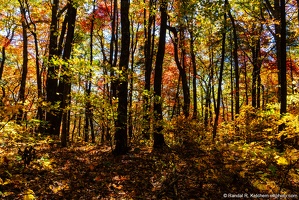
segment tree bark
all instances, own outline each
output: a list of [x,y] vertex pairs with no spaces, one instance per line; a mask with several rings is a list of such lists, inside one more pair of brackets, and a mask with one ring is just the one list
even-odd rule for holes
[[194,39],[193,27],[192,30],[188,33],[190,33],[190,50],[192,66],[193,74],[192,84],[193,88],[193,114],[192,118],[195,119],[197,119],[198,112],[197,103],[197,85],[196,80],[197,72],[196,59],[194,49],[194,45],[195,37]]
[[122,34],[121,43],[121,53],[119,65],[119,69],[121,72],[119,80],[118,91],[118,114],[115,126],[116,126],[115,139],[115,143],[116,145],[114,151],[114,155],[121,155],[127,153],[128,149],[127,142],[127,114],[128,110],[127,106],[128,88],[128,68],[130,52],[130,32],[129,9],[129,0],[121,0],[121,36]]
[[163,119],[162,110],[162,84],[163,64],[165,51],[167,20],[167,0],[162,0],[160,6],[161,17],[160,30],[160,35],[159,39],[158,50],[156,58],[155,68],[154,87],[154,92],[155,96],[154,103],[154,143],[153,147],[157,149],[162,147],[165,146],[164,136],[162,132],[163,131],[163,127],[162,123]]
[[233,50],[234,65],[235,79],[235,112],[237,116],[239,114],[240,106],[240,102],[239,104],[240,99],[239,90],[239,70],[238,53],[238,39],[236,27],[235,20],[231,13],[230,9],[228,12],[228,14],[232,24],[233,30],[233,43],[234,41]]
[[52,135],[59,135],[60,131],[60,126],[61,120],[59,117],[59,111],[58,111],[54,108],[55,103],[59,101],[59,97],[57,93],[58,82],[57,81],[57,66],[54,65],[52,61],[57,55],[58,51],[58,45],[57,41],[58,37],[58,16],[59,0],[53,0],[52,7],[52,13],[50,29],[50,33],[49,54],[49,60],[48,67],[46,84],[47,100],[51,105],[50,111],[46,113],[46,121],[48,122],[48,126],[46,130],[46,133]]
[[174,35],[174,39],[173,43],[174,47],[174,55],[176,64],[179,71],[179,73],[182,79],[182,84],[184,100],[183,109],[184,114],[185,118],[188,118],[189,116],[190,98],[190,95],[188,83],[187,76],[185,70],[181,64],[180,60],[179,62],[178,47],[178,36],[176,28],[167,26],[167,30],[168,28]]
[[[63,75],[61,84],[63,89],[62,91],[63,97],[61,107],[62,112],[63,110],[62,121],[61,143],[63,147],[67,146],[68,139],[69,133],[69,113],[67,109],[68,106],[70,105],[71,99],[70,95],[71,91],[71,77],[70,72],[67,65],[64,65],[63,68],[64,75]],[[77,10],[72,0],[70,0],[69,3],[69,7],[67,13],[67,18],[68,22],[66,39],[63,54],[63,60],[67,61],[69,60],[71,55],[74,36],[76,18]]]
[[117,93],[116,95],[117,85],[115,78],[115,72],[114,67],[116,67],[117,60],[118,44],[118,36],[117,32],[118,26],[117,27],[118,5],[118,1],[116,0],[114,0],[113,7],[113,11],[111,25],[111,32],[110,51],[109,59],[110,69],[110,76],[112,77],[110,90],[110,102],[112,103],[113,96],[115,99],[117,95]]
[[[93,125],[92,112],[90,97],[91,99],[91,89],[92,69],[89,69],[89,72],[87,76],[86,76],[85,93],[86,97],[85,110],[85,117],[84,134],[84,138],[85,142],[88,142],[89,136],[89,128],[90,126],[91,133],[95,131],[92,130]],[[94,19],[95,9],[95,0],[93,2],[93,7],[91,23],[90,32],[90,44],[89,42],[90,50],[90,57],[89,62],[91,68],[93,64],[93,39],[94,23],[95,17]],[[93,138],[92,142],[94,143],[95,141],[94,136],[91,138]]]
[[[152,28],[155,16],[152,14],[153,10],[153,0],[149,0],[149,14],[148,21],[144,20],[145,32],[145,44],[144,48],[145,62],[145,84],[144,88],[145,92],[144,97],[144,110],[143,123],[144,121],[142,133],[145,138],[148,139],[150,138],[150,106],[150,100],[151,82],[150,84],[151,78],[153,60],[153,56],[154,40],[152,42],[152,37],[156,37],[152,33]],[[146,18],[146,9],[144,9],[145,15]]]
[[[20,11],[22,16],[22,22],[21,20],[22,26],[23,44],[23,62],[22,67],[21,82],[19,92],[19,102],[23,105],[25,100],[25,96],[26,82],[28,70],[28,41],[27,32],[26,15],[26,10],[23,2],[20,1],[22,0],[19,0],[20,7]],[[22,108],[20,108],[17,117],[17,122],[19,123],[23,120],[23,115],[24,113]]]
[[[222,45],[221,60],[219,80],[218,87],[217,99],[217,103],[215,113],[215,119],[213,127],[213,140],[215,139],[217,131],[219,115],[220,107],[221,94],[222,80],[224,66],[225,52],[226,31],[226,24],[227,16],[225,11],[224,16],[224,23],[222,35]],[[225,0],[224,10],[226,11],[227,6],[228,2],[229,1]]]
[[280,114],[282,115],[286,114],[287,110],[287,88],[286,69],[286,61],[287,63],[286,56],[286,23],[285,0],[280,0],[281,10],[281,17],[280,15],[281,20],[280,24],[281,30],[281,39],[280,44],[281,42],[280,49],[281,47],[280,62],[281,62],[280,67],[280,73],[281,97],[281,101]]

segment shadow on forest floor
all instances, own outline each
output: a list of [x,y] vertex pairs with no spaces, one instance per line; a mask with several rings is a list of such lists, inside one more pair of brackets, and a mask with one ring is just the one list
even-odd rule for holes
[[[181,147],[177,146],[167,149],[163,153],[154,151],[150,148],[143,146],[133,148],[131,152],[126,155],[117,157],[112,156],[110,147],[77,143],[67,148],[61,148],[56,145],[51,146],[45,142],[36,144],[37,158],[25,169],[19,156],[17,155],[18,147],[4,142],[0,148],[1,157],[0,178],[0,195],[4,199],[49,199],[172,199],[221,199],[226,194],[264,194],[275,193],[270,187],[263,190],[258,187],[257,182],[261,183],[266,180],[258,177],[255,173],[263,170],[262,166],[255,165],[250,168],[250,163],[246,162],[227,149],[218,150],[207,146],[203,147],[195,143],[190,142]],[[298,195],[298,187],[294,182],[288,191]],[[273,181],[278,180],[282,175],[273,175]],[[20,143],[19,147],[24,148],[24,144]]]

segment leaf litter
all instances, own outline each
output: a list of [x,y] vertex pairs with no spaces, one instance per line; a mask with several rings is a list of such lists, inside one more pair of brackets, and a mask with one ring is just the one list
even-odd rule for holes
[[[115,157],[111,154],[111,147],[103,145],[92,145],[81,142],[74,143],[69,148],[60,148],[59,145],[51,146],[44,142],[40,142],[33,145],[36,150],[37,158],[31,162],[29,166],[24,166],[17,153],[17,147],[12,145],[0,147],[1,156],[0,179],[0,197],[4,199],[126,199],[219,199],[225,193],[275,193],[281,191],[285,193],[291,193],[298,192],[298,179],[299,167],[297,163],[295,168],[290,169],[291,173],[285,173],[289,163],[294,156],[295,151],[290,158],[271,151],[267,151],[274,159],[265,159],[264,150],[255,144],[251,144],[250,151],[238,144],[215,147],[211,143],[206,142],[199,145],[195,142],[186,146],[173,146],[160,152],[153,151],[150,147],[140,145],[135,147],[126,155]],[[285,187],[280,188],[282,177],[285,177],[284,183]],[[29,142],[18,145],[24,147]],[[234,148],[237,146],[242,148]]]

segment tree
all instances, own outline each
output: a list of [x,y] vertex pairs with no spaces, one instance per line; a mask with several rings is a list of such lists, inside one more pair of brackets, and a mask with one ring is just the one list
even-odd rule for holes
[[[237,30],[235,20],[232,14],[231,13],[231,8],[229,8],[228,13],[228,15],[231,21],[233,30],[233,54],[234,64],[235,82],[235,92],[236,90],[235,99],[235,110],[236,114],[239,114],[240,107],[239,103],[240,99],[239,90],[239,74],[238,49],[238,41]],[[229,3],[228,4],[229,6]]]
[[[91,95],[92,73],[92,69],[90,69],[88,74],[87,75],[87,80],[85,86],[86,99],[85,110],[85,117],[84,134],[85,134],[84,138],[85,142],[88,142],[89,134],[89,125],[90,127],[91,135],[92,139],[92,142],[95,143],[95,138],[93,124],[93,119],[92,115],[93,115],[91,103]],[[90,40],[90,44],[89,42],[90,50],[90,54],[89,63],[92,68],[93,62],[93,39],[95,20],[95,10],[96,12],[95,5],[96,4],[95,0],[93,2],[93,7],[91,19],[90,32],[90,36],[89,34]]]
[[[0,68],[0,81],[2,81],[2,78],[5,64],[6,58],[6,48],[8,47],[12,40],[14,36],[15,30],[16,27],[12,27],[14,26],[8,28],[7,34],[5,38],[5,42],[2,46],[2,50],[1,52],[2,54]],[[3,103],[2,100],[3,100],[5,96],[5,92],[4,85],[1,84],[2,92],[3,92],[1,97],[0,98],[0,105],[4,104]]]
[[51,110],[46,113],[46,121],[48,122],[48,126],[46,132],[47,134],[56,135],[58,136],[60,131],[60,126],[61,120],[59,112],[54,108],[56,103],[59,102],[60,98],[58,94],[57,93],[57,88],[58,84],[57,79],[57,65],[56,67],[53,61],[58,58],[58,21],[60,16],[58,16],[59,6],[59,0],[53,0],[52,7],[51,12],[52,10],[50,29],[50,39],[49,46],[48,67],[46,84],[46,88],[47,100],[50,104],[51,108],[49,109]]
[[[279,94],[280,110],[280,114],[282,118],[286,113],[287,111],[287,93],[286,64],[287,60],[286,59],[286,27],[287,29],[286,22],[286,12],[285,8],[286,4],[285,0],[275,0],[274,2],[274,6],[272,6],[268,0],[265,1],[267,7],[275,20],[276,20],[280,23],[275,23],[275,33],[276,34],[272,33],[275,40],[276,46],[277,64],[279,72],[278,76],[279,86],[279,91],[278,96]],[[285,123],[281,123],[283,124],[279,125],[278,132],[282,131],[285,127]],[[280,141],[282,145],[285,137],[286,136],[282,135]]]
[[[23,60],[22,69],[21,82],[19,92],[19,102],[22,104],[24,104],[25,98],[26,80],[28,71],[28,39],[27,32],[26,15],[26,9],[23,1],[22,3],[21,0],[18,0],[20,5],[20,9],[22,20],[21,19],[23,34]],[[20,123],[23,119],[24,121],[23,114],[24,114],[22,108],[21,108],[17,117],[17,121]]]
[[121,0],[121,33],[122,37],[121,40],[121,53],[119,65],[119,69],[121,73],[119,75],[118,96],[118,114],[115,126],[116,126],[115,139],[115,143],[116,145],[114,150],[114,154],[117,155],[125,154],[128,150],[127,143],[127,114],[128,110],[127,106],[128,100],[127,101],[128,93],[128,69],[130,50],[129,52],[130,46],[130,32],[129,9],[129,0]]
[[225,0],[224,7],[224,17],[222,33],[222,45],[221,56],[221,60],[219,72],[218,89],[217,98],[217,102],[215,112],[215,118],[213,128],[213,140],[215,139],[217,131],[219,115],[220,108],[221,92],[223,72],[224,67],[225,51],[226,34],[226,30],[227,24],[226,26],[227,15],[226,11],[228,3],[228,0]]
[[[154,42],[155,34],[155,28],[152,32],[152,25],[154,28],[155,17],[153,9],[153,0],[149,0],[149,9],[148,20],[144,19],[144,33],[145,41],[144,47],[145,67],[145,84],[144,88],[145,92],[144,97],[144,111],[143,122],[144,120],[143,129],[143,136],[147,139],[151,138],[150,137],[150,113],[149,115],[150,109],[150,100],[151,82],[151,78],[153,59]],[[144,10],[144,18],[146,17],[146,7]]]
[[193,114],[192,118],[195,119],[197,119],[198,108],[197,103],[197,71],[196,58],[194,48],[194,42],[195,40],[193,27],[192,25],[191,30],[189,30],[190,38],[190,51],[192,64],[193,76],[192,84],[193,88]]
[[282,116],[286,114],[287,110],[287,88],[286,69],[286,61],[287,63],[286,56],[286,17],[285,4],[286,6],[285,0],[280,0],[280,27],[281,29],[280,34],[281,39],[280,40],[280,49],[281,47],[279,58],[280,56],[280,78],[281,96],[281,100],[280,113]]
[[[280,0],[280,27],[281,29],[280,34],[281,32],[280,46],[281,50],[279,51],[281,55],[276,55],[280,57],[280,85],[280,96],[281,94],[280,103],[280,117],[284,117],[287,112],[287,84],[286,73],[287,75],[286,64],[287,60],[286,59],[286,16],[285,7],[286,3],[285,0]],[[284,151],[284,141],[286,137],[287,136],[283,134],[280,138],[280,144],[277,146],[281,146],[280,151]],[[284,124],[286,123],[283,123],[279,125],[278,131],[280,132],[284,130],[286,125]]]
[[[67,108],[70,104],[71,99],[70,95],[71,91],[70,73],[68,68],[68,64],[64,64],[66,65],[63,65],[63,75],[61,84],[59,85],[60,91],[63,95],[61,106],[62,112],[63,110],[62,119],[62,123],[61,142],[62,146],[67,146],[68,137],[69,133],[69,112]],[[67,27],[67,31],[65,44],[62,59],[67,63],[71,56],[73,42],[74,38],[75,26],[77,10],[75,3],[71,0],[70,0],[68,6],[68,8],[66,16],[68,26]]]
[[161,148],[165,145],[164,136],[162,132],[163,128],[162,122],[163,118],[162,111],[162,100],[161,96],[162,88],[162,83],[163,63],[165,51],[166,30],[167,28],[167,0],[162,0],[160,4],[161,19],[160,28],[159,41],[157,54],[156,59],[155,67],[154,88],[154,126],[154,148]]
[[[186,119],[187,117],[188,119],[189,115],[190,99],[190,95],[188,83],[186,72],[179,59],[178,40],[178,34],[176,28],[167,26],[169,27],[166,28],[169,29],[174,35],[173,43],[174,47],[174,55],[176,64],[180,73],[181,78],[182,82],[183,92],[184,100],[183,111]],[[184,58],[183,61],[184,63]]]

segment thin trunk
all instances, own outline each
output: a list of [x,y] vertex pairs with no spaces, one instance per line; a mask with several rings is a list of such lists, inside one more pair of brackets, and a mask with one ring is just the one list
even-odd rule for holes
[[[260,87],[261,83],[260,76],[261,60],[261,56],[260,52],[261,46],[260,38],[258,38],[256,42],[255,46],[252,47],[252,59],[253,63],[252,82],[252,106],[255,108],[259,108],[260,106]],[[263,27],[261,26],[259,31],[259,35],[261,34]]]
[[256,47],[252,47],[253,63],[252,80],[252,89],[251,93],[252,95],[252,107],[255,108],[257,107],[256,97],[257,89],[257,81],[258,65],[258,60],[257,60],[258,58],[257,53],[258,55],[257,49]]
[[[90,100],[91,93],[92,75],[93,57],[93,41],[94,23],[94,14],[92,17],[90,33],[90,64],[91,68],[89,71],[89,75],[88,79],[89,83],[88,86],[88,90],[89,98],[88,99]],[[89,126],[90,124],[90,128],[92,143],[95,143],[95,135],[93,123],[93,112],[92,107],[90,101],[87,102],[89,103],[88,107],[89,113],[88,117],[90,121]],[[96,0],[94,0],[93,3],[93,15],[95,12]]]
[[182,79],[182,84],[184,101],[183,108],[183,110],[185,118],[188,118],[189,116],[190,99],[190,95],[188,83],[186,72],[184,68],[179,60],[179,57],[178,52],[179,54],[178,45],[178,36],[176,28],[167,26],[169,27],[166,28],[169,29],[174,35],[174,39],[173,43],[174,47],[174,53],[175,61],[179,71],[179,73]]
[[257,108],[260,108],[261,106],[261,99],[260,101],[261,93],[261,79],[260,72],[261,66],[260,64],[258,68],[257,79]]
[[129,97],[129,112],[128,116],[129,118],[128,123],[129,125],[128,130],[129,138],[129,142],[130,144],[133,134],[133,99],[134,81],[134,66],[135,62],[134,58],[137,47],[138,41],[138,37],[137,33],[139,30],[139,26],[138,26],[135,34],[136,36],[134,39],[134,27],[132,22],[131,31],[132,35],[131,50],[131,61],[130,74],[130,78]]
[[209,115],[210,111],[211,97],[211,89],[212,79],[210,75],[209,79],[206,93],[205,103],[204,116],[204,121],[205,129],[207,130],[209,123],[209,117],[211,117],[213,116]]
[[275,33],[274,37],[276,45],[277,62],[278,70],[278,81],[280,85],[280,87],[278,87],[278,95],[277,93],[278,98],[278,102],[281,103],[282,92],[281,83],[282,83],[281,76],[282,78],[281,71],[282,58],[281,56],[283,47],[281,46],[282,44],[282,40],[281,42],[282,37],[281,34],[282,36],[281,30],[282,32],[282,21],[280,13],[282,12],[281,8],[283,7],[281,6],[280,5],[280,0],[274,0],[274,11],[273,15],[277,21],[281,22],[279,23],[275,23]]
[[297,82],[294,82],[294,76],[293,72],[294,74],[293,69],[292,63],[292,59],[290,56],[290,66],[291,64],[290,69],[291,81],[292,85],[291,86],[292,90],[292,94],[296,93],[295,92],[295,86],[297,85],[293,84]]
[[91,138],[91,142],[94,143],[95,143],[95,133],[93,121],[93,114],[92,111],[89,119],[90,121],[90,126]]
[[[220,71],[218,87],[217,99],[217,103],[215,113],[215,119],[213,127],[213,140],[215,139],[217,131],[219,115],[220,108],[221,92],[223,72],[224,67],[225,51],[226,32],[226,22],[227,16],[225,12],[224,14],[224,25],[222,35],[222,46]],[[224,10],[226,10],[227,4],[228,4],[227,0],[225,0]]]
[[6,47],[4,46],[2,46],[2,53],[1,51],[2,55],[0,69],[0,80],[2,80],[2,76],[3,74],[4,68],[6,57]]
[[231,13],[230,9],[228,12],[228,14],[232,23],[233,31],[233,39],[234,43],[233,48],[234,68],[235,78],[235,112],[237,116],[239,113],[240,105],[239,100],[240,102],[239,91],[239,74],[238,49],[238,39],[236,27],[235,20]]
[[[34,39],[35,53],[36,76],[37,82],[37,89],[38,99],[39,101],[43,100],[42,91],[42,83],[40,70],[39,57],[39,49],[37,35],[37,30],[36,25],[32,19],[31,17],[29,5],[28,0],[25,0],[27,11],[28,13],[29,23],[25,17],[26,23],[30,32],[33,36]],[[38,102],[38,104],[37,111],[38,109],[37,115],[37,119],[39,120],[43,120],[43,112],[40,104]],[[31,24],[33,27],[33,31],[30,27]]]
[[248,89],[247,74],[247,63],[245,57],[246,59],[245,52],[244,55],[244,77],[245,81],[244,79],[245,83],[245,100],[247,106],[249,104]]
[[[6,48],[10,43],[12,40],[14,36],[14,33],[15,29],[14,27],[11,31],[10,29],[6,37],[6,41],[2,47],[2,55],[0,67],[0,82],[2,79],[3,74],[6,58]],[[2,96],[0,98],[0,105],[3,105],[3,100],[5,97],[5,90],[4,85],[1,84],[2,92]],[[10,36],[10,40],[9,38]]]
[[198,119],[197,118],[198,113],[197,115],[198,110],[197,105],[197,85],[196,80],[197,72],[196,59],[194,49],[194,43],[195,39],[194,37],[193,30],[191,30],[190,33],[190,50],[191,58],[193,73],[193,106],[193,114],[192,118],[194,119]]
[[[19,102],[23,105],[25,100],[25,96],[26,82],[28,70],[28,44],[27,27],[25,17],[26,19],[26,10],[23,3],[19,0],[20,7],[20,11],[22,15],[22,27],[23,45],[23,56],[22,54],[23,60],[22,69],[21,82],[19,92]],[[17,121],[20,123],[23,119],[24,121],[23,116],[24,112],[22,108],[19,111],[17,118]]]
[[[62,125],[61,140],[61,144],[63,147],[67,146],[68,139],[69,133],[69,112],[67,109],[70,104],[71,100],[70,93],[71,95],[71,76],[67,64],[63,65],[63,69],[64,74],[62,78],[61,85],[63,89],[62,91],[63,97],[61,107],[62,112],[63,110],[62,119]],[[65,45],[62,58],[66,61],[70,60],[72,48],[74,36],[76,17],[77,11],[72,0],[70,0],[69,5],[69,7],[66,14],[68,19],[67,33],[66,38]]]
[[[234,118],[234,88],[233,73],[233,51],[231,51],[231,57],[230,61],[231,61],[230,65],[231,65],[230,75],[230,79],[231,95],[231,119],[233,122]],[[231,47],[233,46],[232,43],[232,38],[231,36],[230,43]]]
[[[145,34],[145,45],[144,49],[145,61],[145,84],[144,91],[145,89],[144,100],[144,113],[143,120],[144,122],[142,132],[143,136],[147,139],[151,138],[150,137],[150,95],[151,83],[150,85],[152,69],[153,57],[153,50],[154,46],[151,44],[155,41],[151,38],[156,36],[152,35],[152,26],[154,21],[154,17],[156,17],[152,14],[153,10],[153,1],[151,0],[149,2],[149,14],[148,23],[144,18]],[[144,17],[145,19],[146,15],[146,9],[143,10],[145,10]]]
[[286,69],[286,61],[287,63],[286,56],[286,23],[285,0],[280,0],[281,17],[280,15],[281,20],[280,24],[281,32],[280,51],[280,55],[277,56],[280,57],[280,75],[281,97],[281,101],[280,114],[282,115],[286,114],[287,110],[287,88]]
[[[285,0],[280,0],[280,31],[281,35],[280,44],[280,52],[281,53],[276,56],[280,58],[280,70],[279,68],[280,74],[280,95],[281,99],[280,106],[280,117],[282,118],[287,112],[287,90],[286,67],[286,38],[286,16],[285,7],[286,3]],[[280,138],[280,141],[277,142],[277,147],[281,153],[282,152],[283,152],[285,147],[284,146],[284,141],[287,136],[286,134],[282,134]],[[279,132],[284,131],[286,126],[285,123],[283,123],[279,125],[278,130]]]
[[[59,5],[59,0],[53,0],[52,7],[52,15],[50,29],[50,33],[49,54],[49,60],[47,76],[46,85],[47,100],[54,108],[54,106],[59,100],[59,98],[57,94],[57,86],[58,88],[57,82],[57,72],[56,74],[57,66],[56,67],[52,60],[53,58],[54,60],[56,55],[57,57],[58,42],[57,44],[58,34],[58,17],[57,17]],[[55,109],[51,107],[51,110],[46,113],[46,120],[48,123],[48,127],[46,131],[47,134],[54,135],[59,135],[60,131],[60,124],[61,122],[58,116],[59,112]]]
[[154,102],[154,148],[161,148],[165,145],[164,136],[162,133],[163,127],[162,123],[163,119],[162,110],[162,101],[161,97],[162,91],[162,81],[163,65],[165,50],[166,37],[167,19],[168,16],[167,11],[167,0],[162,0],[161,4],[160,5],[161,19],[160,28],[160,34],[157,54],[156,59],[155,67],[154,88],[155,99]]
[[179,76],[178,81],[176,93],[175,97],[175,101],[173,107],[171,119],[172,118],[175,116],[177,117],[180,113],[179,112],[177,107],[179,107],[179,96],[180,82],[181,76]]
[[[93,38],[94,24],[95,4],[95,0],[93,2],[93,9],[91,22],[90,35],[89,34],[90,40],[89,46],[90,48],[90,57],[89,62],[91,69],[89,69],[89,73],[88,73],[86,82],[85,87],[86,100],[85,107],[85,124],[84,128],[85,136],[84,138],[85,142],[88,142],[89,138],[89,130],[91,130],[91,134],[92,132],[92,125],[93,125],[91,100],[91,89],[92,75],[93,55]],[[92,136],[93,143],[95,141],[94,136]],[[90,125],[90,129],[89,128]]]
[[117,54],[118,50],[117,45],[118,41],[117,32],[117,21],[118,9],[117,4],[118,6],[118,1],[116,0],[114,0],[113,7],[113,11],[111,25],[112,30],[111,31],[110,51],[109,63],[110,65],[110,75],[112,78],[111,85],[110,90],[111,88],[110,95],[110,102],[112,102],[112,98],[117,96],[116,91],[117,84],[115,80],[115,74],[114,67],[116,67],[117,59]]

